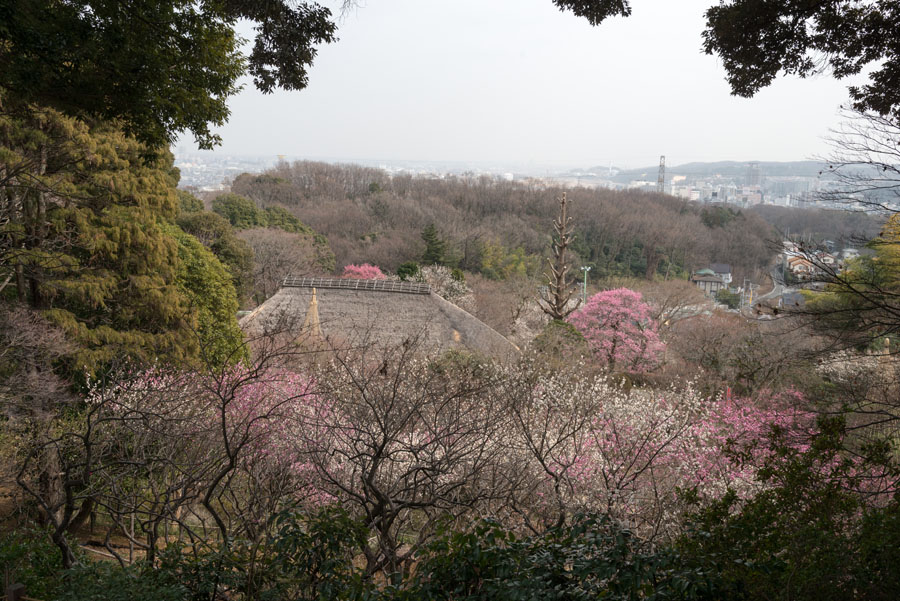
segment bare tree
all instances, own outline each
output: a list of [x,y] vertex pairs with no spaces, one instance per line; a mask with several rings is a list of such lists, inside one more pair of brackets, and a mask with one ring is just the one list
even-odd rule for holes
[[500,467],[506,454],[502,442],[507,431],[505,417],[493,409],[490,394],[494,387],[492,369],[460,356],[430,361],[417,357],[419,350],[414,342],[386,351],[337,352],[332,368],[319,376],[319,392],[329,401],[332,411],[320,411],[320,418],[306,430],[320,433],[313,459],[326,487],[364,520],[374,535],[363,549],[368,574],[409,571],[416,551],[428,540],[439,522],[477,514],[507,495],[507,479]]
[[569,275],[571,266],[567,252],[569,246],[574,239],[571,226],[572,218],[568,216],[567,195],[565,191],[558,199],[559,213],[553,224],[555,233],[552,247],[555,258],[549,260],[550,273],[545,274],[548,281],[548,294],[546,298],[542,298],[541,309],[554,320],[563,320],[580,306],[580,298],[572,302],[572,298],[576,285]]
[[239,232],[238,237],[246,241],[253,251],[254,258],[253,273],[253,288],[252,297],[256,303],[260,304],[277,292],[283,279],[288,275],[301,276],[322,272],[319,248],[311,236],[297,233],[291,233],[272,228],[256,228]]
[[818,194],[817,200],[830,203],[832,207],[867,212],[886,220],[878,237],[866,236],[853,242],[867,245],[875,256],[864,255],[843,265],[828,254],[816,240],[800,241],[791,252],[802,260],[808,272],[802,275],[805,286],[818,288],[822,293],[814,295],[804,306],[793,308],[791,314],[804,317],[811,328],[830,339],[837,349],[864,348],[886,337],[896,339],[900,331],[900,307],[897,280],[900,273],[900,159],[900,120],[895,116],[884,116],[868,112],[846,110],[847,119],[831,140],[833,151],[827,171],[833,185]]
[[579,513],[600,512],[630,525],[643,536],[651,539],[674,526],[678,487],[683,481],[678,458],[690,445],[690,434],[703,399],[693,390],[634,388],[630,390],[601,376],[589,373],[580,365],[570,365],[558,370],[548,370],[526,363],[516,368],[504,382],[504,410],[510,414],[513,427],[509,455],[516,460],[516,485],[510,489],[509,507],[526,527],[534,531],[566,523]]
[[[52,527],[54,540],[59,543],[64,538],[65,526],[60,528],[58,522],[67,493],[57,454],[49,449],[42,448],[40,443],[53,431],[55,417],[74,400],[68,383],[55,372],[54,365],[72,350],[61,330],[45,321],[37,312],[21,306],[0,306],[0,411],[3,417],[2,427],[9,443],[4,451],[11,453],[10,462],[4,466],[2,476],[6,484],[17,479],[15,456],[35,448],[32,487],[47,502],[40,507],[39,519]],[[76,506],[72,506],[72,518],[81,517]]]
[[817,199],[851,209],[887,213],[900,212],[900,117],[852,110],[847,110],[843,112],[847,119],[840,128],[834,131],[830,141],[833,148],[825,173],[833,178],[835,185],[819,193]]
[[[253,345],[253,360],[236,366],[192,372],[160,367],[144,370],[137,367],[110,368],[106,379],[96,384],[86,398],[63,415],[49,417],[42,428],[31,428],[31,435],[20,444],[16,484],[37,504],[51,528],[51,538],[60,550],[65,568],[73,565],[76,558],[66,533],[77,529],[93,511],[102,514],[107,525],[102,545],[123,564],[139,552],[152,561],[160,542],[168,541],[173,524],[178,534],[200,547],[210,544],[209,526],[224,545],[238,536],[253,541],[263,535],[274,509],[290,500],[302,499],[310,490],[307,474],[294,470],[299,458],[285,443],[284,424],[299,422],[312,388],[308,378],[285,368],[303,354],[294,337],[284,346],[274,337]],[[128,559],[112,541],[113,535],[127,538]],[[53,487],[44,484],[48,473],[54,478]]]

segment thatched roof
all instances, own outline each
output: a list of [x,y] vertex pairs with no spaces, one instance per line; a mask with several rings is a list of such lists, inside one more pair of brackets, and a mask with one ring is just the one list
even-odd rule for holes
[[371,344],[381,347],[397,346],[408,340],[416,340],[424,350],[438,352],[454,349],[467,349],[489,357],[503,360],[518,354],[518,349],[504,337],[472,315],[433,293],[427,284],[381,280],[365,280],[326,278],[299,278],[287,277],[279,291],[254,311],[240,320],[241,327],[252,337],[267,332],[289,331],[298,335],[315,323],[323,336],[336,343]]

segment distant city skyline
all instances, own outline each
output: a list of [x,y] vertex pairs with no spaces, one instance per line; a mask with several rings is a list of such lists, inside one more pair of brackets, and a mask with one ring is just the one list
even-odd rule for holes
[[[732,97],[717,59],[700,53],[703,12],[714,0],[643,0],[634,3],[633,17],[612,19],[595,29],[570,13],[559,12],[549,0],[457,0],[451,3],[416,0],[379,0],[350,12],[340,21],[339,42],[321,48],[305,91],[264,96],[250,86],[231,100],[231,121],[219,131],[224,143],[215,154],[300,157],[345,162],[408,161],[495,163],[566,167],[614,166],[627,169],[653,165],[663,153],[671,165],[700,161],[794,161],[829,154],[825,138],[840,122],[839,106],[847,100],[846,84],[825,76],[805,80],[782,78],[750,100]],[[174,146],[179,154],[193,153],[192,139],[182,139]],[[325,2],[336,9],[340,1]]]

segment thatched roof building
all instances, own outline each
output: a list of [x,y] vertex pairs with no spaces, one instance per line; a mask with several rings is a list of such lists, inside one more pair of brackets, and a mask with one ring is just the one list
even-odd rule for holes
[[504,337],[472,315],[433,293],[427,284],[394,281],[327,278],[301,278],[289,277],[284,280],[281,289],[254,311],[240,320],[241,327],[252,337],[268,332],[286,332],[324,337],[335,343],[370,344],[383,348],[395,346],[414,340],[426,351],[441,352],[451,349],[466,349],[493,358],[502,360],[518,355],[518,349]]

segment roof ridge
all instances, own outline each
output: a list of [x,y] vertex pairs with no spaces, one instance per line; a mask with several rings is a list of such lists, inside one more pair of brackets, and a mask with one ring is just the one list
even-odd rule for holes
[[391,292],[410,294],[421,294],[426,295],[431,293],[431,286],[425,283],[380,279],[323,278],[319,277],[304,277],[286,276],[282,282],[282,287],[316,288],[347,289],[351,290]]

